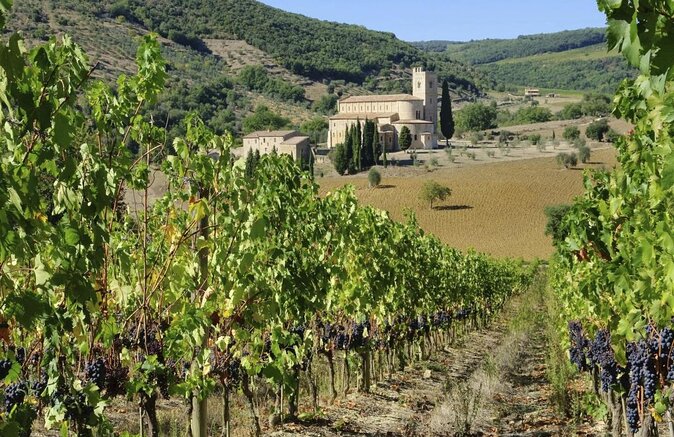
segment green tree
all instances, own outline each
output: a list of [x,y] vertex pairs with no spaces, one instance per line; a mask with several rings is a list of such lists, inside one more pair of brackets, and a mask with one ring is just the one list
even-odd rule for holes
[[317,100],[312,103],[312,109],[317,112],[326,115],[330,115],[334,114],[337,105],[338,97],[333,94],[328,94],[322,96]]
[[363,132],[363,138],[361,150],[361,161],[364,168],[368,168],[375,164],[374,160],[373,149],[372,145],[377,135],[376,123],[370,120],[366,120],[364,125]]
[[347,172],[348,168],[348,162],[349,162],[346,151],[346,148],[344,144],[338,144],[335,149],[332,155],[331,154],[333,164],[335,169],[339,175],[343,175]]
[[442,98],[440,114],[440,121],[441,131],[446,140],[446,146],[449,147],[449,140],[453,137],[455,130],[455,125],[452,110],[451,97],[449,91],[449,85],[447,80],[444,80],[442,87]]
[[545,230],[545,235],[551,236],[556,245],[557,244],[564,242],[568,233],[562,225],[563,220],[566,215],[571,209],[571,205],[553,205],[545,208],[545,213],[548,219]]
[[575,126],[569,126],[564,129],[563,134],[563,138],[568,141],[573,141],[579,138],[580,136],[580,130]]
[[586,128],[586,136],[590,139],[598,141],[603,141],[604,137],[609,131],[610,127],[606,119],[601,119],[601,120],[593,122]]
[[327,137],[329,130],[329,125],[327,120],[323,117],[315,117],[311,119],[304,122],[300,125],[300,132],[304,133],[305,135],[309,136],[311,144],[318,144],[327,142]]
[[289,127],[290,125],[290,120],[273,113],[267,106],[261,105],[256,108],[254,113],[244,119],[243,124],[244,133],[246,134],[257,131],[270,130],[276,130]]
[[252,179],[254,177],[255,165],[255,156],[252,149],[249,149],[248,153],[246,157],[245,166],[245,174],[248,179]]
[[420,193],[420,197],[424,202],[428,202],[431,209],[433,209],[434,202],[438,201],[444,201],[450,196],[452,192],[450,188],[442,185],[432,180],[430,180],[425,182]]
[[591,156],[591,151],[589,147],[585,146],[581,146],[578,151],[578,158],[582,163],[586,163],[590,160]]
[[567,169],[572,168],[576,166],[578,162],[578,156],[574,153],[559,153],[556,159],[558,164],[566,168]]
[[344,145],[346,160],[346,167],[349,173],[352,174],[354,173],[354,164],[353,166],[354,158],[354,154],[353,150],[354,146],[355,126],[349,126],[346,132]]
[[361,154],[363,141],[362,128],[361,122],[357,119],[356,126],[354,136],[353,150],[354,156],[354,163],[353,163],[355,171],[361,171],[363,166]]
[[456,126],[465,132],[468,131],[477,131],[489,129],[496,127],[497,111],[495,107],[491,105],[485,105],[481,103],[472,103],[474,104],[469,104],[456,113]]
[[403,126],[400,132],[399,139],[399,145],[400,149],[404,151],[408,150],[412,143],[412,138],[411,133],[408,127],[407,126]]

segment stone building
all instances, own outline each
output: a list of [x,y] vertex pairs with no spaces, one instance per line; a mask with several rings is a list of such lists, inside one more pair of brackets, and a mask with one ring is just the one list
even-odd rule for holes
[[338,113],[330,118],[329,123],[328,148],[332,148],[339,144],[344,142],[347,128],[359,122],[363,125],[366,120],[372,120],[376,122],[380,141],[390,151],[399,150],[398,140],[401,129],[405,126],[409,128],[412,138],[411,149],[433,149],[437,147],[437,137],[436,128],[438,113],[438,87],[436,74],[424,71],[420,68],[414,68],[413,73],[413,94],[354,96],[343,98],[338,103]]
[[242,157],[246,157],[250,151],[254,152],[259,151],[260,155],[270,154],[274,150],[279,154],[288,154],[292,156],[294,160],[307,163],[311,158],[311,150],[309,137],[302,136],[299,132],[292,130],[286,131],[259,131],[251,133],[243,137]]

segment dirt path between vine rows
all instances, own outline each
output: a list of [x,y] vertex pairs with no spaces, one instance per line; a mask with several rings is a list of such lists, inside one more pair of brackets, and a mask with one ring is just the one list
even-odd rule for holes
[[281,437],[298,435],[322,437],[343,436],[453,436],[460,432],[464,435],[532,436],[593,435],[592,430],[586,426],[571,426],[557,412],[551,400],[552,392],[545,375],[546,355],[544,305],[540,296],[531,292],[513,300],[504,311],[489,327],[466,335],[463,340],[437,353],[428,362],[420,362],[375,386],[369,394],[352,393],[332,406],[325,408],[321,417],[311,422],[285,424],[282,428],[267,432],[268,436]]

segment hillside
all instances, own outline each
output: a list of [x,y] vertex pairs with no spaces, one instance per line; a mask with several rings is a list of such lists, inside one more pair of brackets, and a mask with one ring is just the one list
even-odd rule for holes
[[623,79],[633,76],[634,72],[621,57],[614,53],[607,53],[605,31],[601,28],[589,28],[555,33],[521,36],[515,39],[493,39],[465,42],[439,41],[417,42],[412,44],[434,56],[446,60],[455,60],[473,65],[478,70],[487,75],[502,88],[530,86],[553,89],[585,91],[595,91],[612,93]]

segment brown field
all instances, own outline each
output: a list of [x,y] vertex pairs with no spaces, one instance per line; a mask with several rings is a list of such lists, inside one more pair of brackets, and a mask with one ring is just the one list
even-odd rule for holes
[[[549,157],[515,161],[487,163],[456,168],[439,169],[431,173],[419,174],[413,177],[387,176],[387,170],[382,170],[382,188],[368,189],[366,176],[317,178],[323,194],[347,184],[355,185],[357,196],[363,203],[389,211],[394,220],[402,220],[406,209],[412,210],[416,215],[420,225],[424,230],[437,236],[448,245],[465,250],[472,248],[499,257],[520,257],[525,259],[548,258],[553,252],[552,240],[544,234],[546,219],[544,212],[545,206],[568,203],[583,191],[583,168],[613,167],[616,163],[614,149],[593,150],[592,164],[569,170],[560,169],[553,156]],[[452,197],[432,210],[418,198],[422,184],[430,178],[453,189]]]

